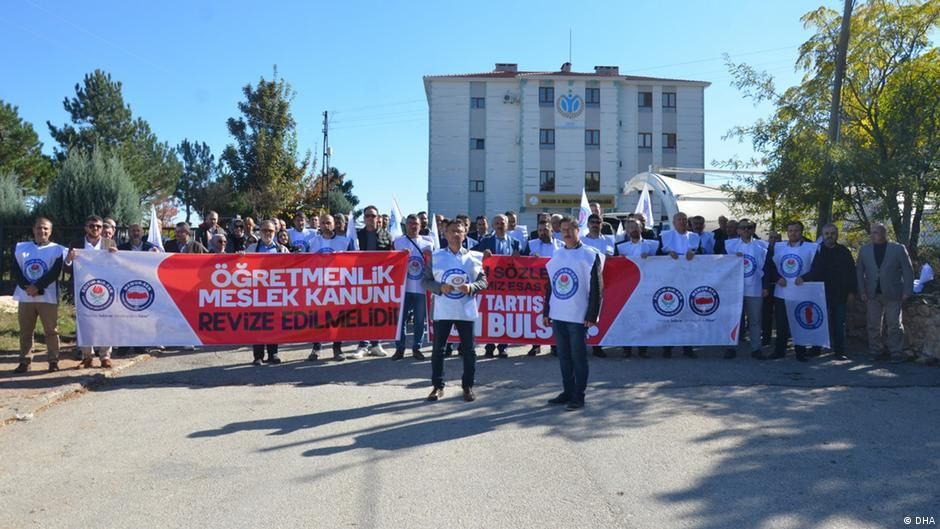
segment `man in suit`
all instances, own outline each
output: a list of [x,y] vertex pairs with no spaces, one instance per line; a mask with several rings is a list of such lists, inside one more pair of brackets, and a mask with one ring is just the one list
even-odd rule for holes
[[[912,295],[913,287],[913,269],[906,247],[896,242],[888,242],[886,228],[882,223],[872,225],[870,232],[871,243],[862,247],[859,254],[856,272],[860,298],[867,304],[867,326],[870,354],[877,360],[887,360],[904,361],[903,344],[904,339],[901,307],[902,303]],[[885,344],[882,343],[882,321],[886,323]],[[887,346],[887,352],[883,350],[883,346]]]
[[[364,222],[365,226],[356,233],[360,251],[393,251],[393,243],[389,231],[380,224],[381,220],[377,208],[371,204],[363,210]],[[346,356],[352,358],[361,358],[366,355],[378,357],[388,357],[387,353],[378,341],[360,341],[357,349],[353,354]]]
[[128,233],[129,237],[127,242],[118,245],[118,250],[131,251],[159,251],[159,248],[146,240],[143,236],[143,229],[139,223],[131,223],[128,229]]
[[[497,214],[493,220],[493,234],[481,238],[477,245],[472,248],[473,251],[483,252],[485,257],[492,255],[504,255],[521,256],[521,245],[519,241],[509,236],[507,232],[508,222],[507,216],[503,214]],[[494,350],[498,348],[498,354],[500,358],[508,358],[507,348],[508,344],[500,344],[496,346],[493,344],[486,344],[484,357],[490,358],[494,356]],[[478,226],[482,225],[478,221]]]
[[186,222],[179,222],[175,228],[175,236],[177,237],[166,242],[165,249],[167,253],[208,253],[208,251],[202,243],[192,238],[191,234],[191,230],[189,226]]
[[[72,241],[69,245],[68,253],[64,262],[64,267],[69,276],[69,284],[74,285],[73,262],[80,257],[75,250],[91,251],[102,250],[113,252],[119,251],[114,240],[102,237],[104,222],[100,216],[92,215],[87,218],[85,224],[85,234],[84,238]],[[96,350],[94,346],[80,347],[82,355],[81,368],[91,368]],[[109,346],[98,346],[98,352],[102,368],[112,368],[112,363],[110,357],[113,348]]]

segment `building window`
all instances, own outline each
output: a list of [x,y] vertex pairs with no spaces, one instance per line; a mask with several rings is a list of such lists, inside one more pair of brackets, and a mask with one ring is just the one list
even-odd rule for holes
[[652,108],[652,92],[638,92],[638,106],[641,108]]
[[540,171],[540,192],[555,192],[555,171],[547,171]]
[[652,149],[652,133],[638,133],[638,147],[642,149]]
[[554,149],[555,139],[555,133],[554,129],[540,129],[539,134],[539,141],[541,149]]
[[481,97],[471,97],[471,108],[478,108],[480,109],[485,108],[485,98]]
[[484,192],[485,188],[484,184],[484,180],[469,180],[470,188],[470,192]]
[[663,133],[662,135],[663,145],[663,149],[669,149],[673,150],[676,149],[676,133]]
[[590,192],[600,192],[600,172],[592,171],[586,171],[585,174],[585,182],[584,187],[585,191]]
[[585,102],[587,106],[600,106],[600,88],[592,88],[588,87],[590,88],[586,88],[585,97]]
[[554,102],[554,88],[550,86],[539,87],[539,106],[553,106]]
[[585,145],[591,147],[599,147],[600,143],[600,130],[594,129],[585,129]]
[[676,109],[676,93],[672,92],[662,92],[662,107],[668,109]]
[[481,150],[485,149],[485,140],[482,138],[470,138],[470,146],[471,150]]

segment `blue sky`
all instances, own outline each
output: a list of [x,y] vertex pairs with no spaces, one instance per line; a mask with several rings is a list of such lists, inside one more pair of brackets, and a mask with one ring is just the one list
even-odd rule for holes
[[207,142],[217,155],[230,140],[224,122],[236,113],[243,85],[271,76],[273,64],[297,92],[293,107],[301,148],[320,151],[322,111],[331,111],[332,164],[349,175],[361,200],[387,210],[393,192],[405,212],[426,208],[427,168],[427,111],[422,75],[489,71],[495,62],[516,62],[522,70],[555,70],[568,59],[569,27],[573,34],[573,70],[591,71],[594,65],[619,65],[621,73],[712,81],[705,94],[705,164],[735,156],[747,160],[751,155],[750,145],[721,139],[731,126],[751,123],[769,110],[755,107],[734,88],[721,58],[722,52],[775,74],[782,86],[799,82],[793,68],[797,46],[808,37],[799,16],[822,5],[840,10],[842,2],[793,0],[785,2],[725,1],[677,1],[667,3],[624,1],[584,2],[329,2],[165,1],[149,2],[3,0],[0,39],[0,99],[18,106],[22,117],[33,123],[48,153],[53,149],[45,121],[60,125],[68,118],[61,104],[87,72],[101,67],[124,84],[124,96],[136,116],[146,119],[160,139],[175,145],[184,138]]

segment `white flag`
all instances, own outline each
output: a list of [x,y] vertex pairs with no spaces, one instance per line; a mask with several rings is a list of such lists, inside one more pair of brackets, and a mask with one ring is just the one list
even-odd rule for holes
[[354,217],[352,210],[348,215],[347,224],[346,236],[349,240],[350,246],[352,250],[358,251],[360,250],[358,240]]
[[440,235],[438,225],[436,218],[433,213],[429,214],[430,227],[429,231],[433,250],[437,250],[440,249]]
[[403,235],[403,232],[401,227],[401,223],[404,219],[396,200],[393,197],[393,204],[390,213],[390,217],[388,229],[393,240]]
[[830,347],[827,307],[824,282],[806,282],[801,285],[792,287],[791,296],[785,301],[790,332],[794,345]]
[[148,241],[155,246],[161,251],[165,251],[163,244],[161,223],[156,214],[155,207],[151,204],[151,216],[148,234]]
[[624,220],[620,219],[620,221],[618,224],[617,230],[615,234],[615,242],[620,242],[625,240],[626,236],[624,229]]
[[578,218],[578,222],[580,229],[580,234],[582,237],[588,234],[588,219],[591,214],[590,206],[584,188],[583,188]]
[[634,213],[639,213],[643,214],[646,226],[650,226],[654,223],[650,193],[648,183],[644,183],[644,187],[642,191]]

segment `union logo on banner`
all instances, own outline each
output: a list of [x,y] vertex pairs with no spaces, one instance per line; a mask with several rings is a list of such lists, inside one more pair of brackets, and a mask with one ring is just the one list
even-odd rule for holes
[[33,282],[39,279],[47,272],[48,268],[45,262],[39,259],[32,259],[27,261],[24,266],[24,273],[26,278],[32,282]]
[[410,256],[407,267],[407,276],[409,279],[416,280],[421,279],[424,271],[424,261],[422,257],[416,256]]
[[127,283],[121,288],[120,295],[120,299],[123,306],[131,311],[137,312],[145,310],[153,304],[155,297],[154,290],[150,284],[145,281],[139,280],[134,280]]
[[574,271],[569,268],[562,268],[555,273],[552,279],[552,289],[554,296],[561,300],[565,300],[571,298],[577,291],[579,286],[577,277]]
[[822,326],[824,322],[824,315],[821,307],[817,303],[810,301],[805,301],[798,304],[794,310],[794,316],[797,322],[803,329],[810,330],[814,330]]
[[575,94],[568,92],[570,93],[559,96],[556,103],[556,108],[559,114],[568,119],[575,119],[581,115],[584,109],[584,102],[580,95]]
[[455,288],[452,292],[444,295],[451,299],[459,299],[464,298],[465,294],[456,289],[469,282],[469,276],[463,269],[457,268],[446,270],[442,275],[442,283],[449,284]]
[[709,286],[701,286],[694,289],[689,296],[689,305],[691,310],[696,314],[700,316],[708,316],[714,313],[718,310],[720,303],[720,299],[717,290]]
[[92,279],[83,284],[80,290],[79,297],[82,304],[90,310],[97,311],[101,311],[106,309],[113,303],[115,296],[114,288],[110,283],[102,279]]
[[670,286],[659,288],[653,295],[652,302],[654,310],[661,315],[667,317],[672,317],[680,313],[684,306],[684,298],[679,290]]
[[781,274],[787,278],[794,278],[798,276],[803,266],[803,259],[798,255],[793,254],[783,255],[781,262]]

